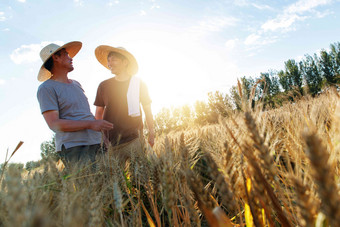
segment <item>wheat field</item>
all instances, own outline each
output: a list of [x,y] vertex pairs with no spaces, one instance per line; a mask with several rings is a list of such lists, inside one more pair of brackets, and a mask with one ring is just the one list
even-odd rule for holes
[[340,98],[336,90],[330,90],[316,98],[305,97],[301,100],[272,110],[264,110],[260,107],[251,110],[245,105],[244,112],[232,113],[228,118],[220,119],[218,124],[201,127],[192,127],[182,131],[171,132],[157,137],[153,151],[145,146],[144,151],[137,155],[132,155],[129,165],[125,165],[115,156],[104,156],[97,160],[95,171],[90,165],[72,172],[59,171],[53,161],[48,161],[40,171],[31,171],[25,177],[18,169],[10,168],[6,170],[1,180],[0,201],[0,226],[238,226],[340,226],[339,164],[340,140]]

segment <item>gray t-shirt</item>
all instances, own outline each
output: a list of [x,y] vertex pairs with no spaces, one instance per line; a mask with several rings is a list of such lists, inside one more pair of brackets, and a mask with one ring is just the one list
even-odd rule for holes
[[[95,119],[90,110],[88,100],[79,82],[72,80],[72,83],[68,84],[49,79],[40,85],[38,89],[37,96],[40,105],[41,113],[51,110],[55,110],[59,111],[59,119],[76,120],[93,120]],[[57,151],[61,150],[62,145],[64,145],[66,149],[72,147],[83,145],[88,145],[99,144],[101,141],[101,133],[88,129],[72,132],[55,131],[56,135],[56,147]]]

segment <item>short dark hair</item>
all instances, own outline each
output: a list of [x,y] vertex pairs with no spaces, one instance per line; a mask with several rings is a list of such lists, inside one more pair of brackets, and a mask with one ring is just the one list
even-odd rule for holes
[[64,48],[60,50],[55,53],[51,56],[50,57],[44,64],[44,66],[47,70],[51,72],[51,70],[53,66],[53,60],[52,56],[55,55],[61,56],[59,55],[62,53],[60,53]]
[[53,58],[51,57],[44,63],[44,67],[49,71],[51,71],[51,70],[53,66]]
[[127,60],[128,62],[128,59],[123,55],[117,52],[112,51],[108,54],[107,58],[112,57],[110,56],[114,56],[122,60]]

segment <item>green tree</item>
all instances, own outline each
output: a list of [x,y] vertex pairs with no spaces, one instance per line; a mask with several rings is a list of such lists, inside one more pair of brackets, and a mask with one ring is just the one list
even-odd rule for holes
[[261,77],[257,80],[262,82],[259,83],[259,85],[260,91],[258,92],[262,95],[260,96],[272,96],[278,93],[279,91],[279,84],[278,80],[273,71],[272,71],[265,73],[261,73]]
[[55,138],[55,134],[54,134],[51,139],[51,140],[43,142],[40,147],[41,151],[41,154],[42,160],[46,160],[50,158],[53,160],[57,161],[58,160],[58,156],[56,152]]
[[306,55],[306,59],[300,62],[300,70],[302,74],[309,93],[313,96],[314,96],[320,92],[322,87],[322,76],[317,64],[317,60],[318,60],[316,55],[314,55],[314,59],[311,55]]
[[178,122],[178,118],[179,114],[172,108],[172,110],[171,110],[168,108],[162,108],[160,112],[157,114],[156,115],[154,119],[155,131],[158,134],[166,133],[172,130],[178,129],[177,128]]
[[322,50],[320,53],[319,68],[320,66],[321,73],[324,78],[325,78],[328,85],[333,85],[337,82],[335,70],[333,62],[332,57],[331,55],[326,52],[328,51]]
[[28,161],[25,165],[26,170],[30,171],[31,170],[36,168],[40,166],[41,164],[40,160],[38,161]]
[[282,70],[281,69],[278,73],[279,82],[284,91],[287,92],[290,90],[291,90],[292,85],[291,78]]
[[240,93],[239,95],[239,90],[237,86],[232,86],[230,90],[230,93],[231,99],[235,109],[238,110],[242,110],[242,99]]
[[194,105],[195,118],[194,122],[200,125],[204,125],[208,123],[209,122],[209,118],[210,112],[208,104],[203,101],[196,101]]
[[285,62],[285,71],[286,75],[290,78],[291,84],[291,86],[295,86],[302,95],[303,93],[302,88],[302,84],[303,82],[301,72],[300,72],[298,64],[292,59],[291,59]]
[[186,128],[192,124],[193,122],[194,114],[192,110],[189,105],[185,105],[181,107],[181,114],[180,118],[181,122],[181,126],[182,128]]
[[[24,168],[24,164],[22,163],[8,163],[6,167],[4,168],[6,169],[10,168],[14,168],[18,169],[22,171]],[[0,164],[0,173],[4,167],[4,163]]]
[[[255,95],[252,95],[252,90],[258,88],[254,88],[255,84],[254,78],[242,76],[238,82],[238,86],[232,86],[229,92],[230,93],[230,97],[228,97],[229,101],[229,106],[233,106],[234,109],[238,110],[242,110],[243,106],[243,104],[245,104],[249,102],[250,97],[251,98],[253,99],[256,95],[256,90],[255,91]],[[252,102],[255,100],[250,100]]]
[[340,75],[340,42],[336,42],[338,43],[331,44],[330,47],[331,50],[330,55],[331,55],[334,69],[335,75],[337,78],[338,79]]
[[242,90],[243,97],[245,100],[249,100],[250,98],[252,89],[255,83],[253,78],[249,77],[248,78],[244,76],[242,78],[241,76],[240,82],[241,80]]
[[218,91],[213,92],[215,93],[209,92],[208,95],[208,105],[212,114],[213,115],[217,116],[217,118],[213,121],[216,122],[217,122],[218,119],[218,115],[221,115],[223,117],[227,117],[230,112],[232,108],[232,106],[230,103],[228,95],[224,95],[220,92]]
[[171,110],[171,115],[172,129],[176,129],[175,130],[179,129],[182,124],[181,119],[181,114],[182,116],[181,109],[180,107],[172,107]]
[[257,80],[259,84],[259,88],[257,92],[259,94],[258,95],[257,99],[261,99],[263,102],[265,108],[268,104],[272,107],[274,107],[277,101],[274,97],[280,92],[279,81],[274,71],[270,71],[266,73],[261,73],[261,77]]
[[278,78],[277,74],[274,73],[274,72],[270,72],[272,73],[271,76],[271,82],[270,93],[273,97],[274,96],[280,93],[279,79]]

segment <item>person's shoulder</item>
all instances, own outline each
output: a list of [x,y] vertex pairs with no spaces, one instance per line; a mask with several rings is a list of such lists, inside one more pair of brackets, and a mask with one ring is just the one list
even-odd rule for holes
[[143,79],[139,78],[140,84],[142,87],[147,87],[147,85]]
[[76,80],[73,79],[71,80],[73,84],[75,84],[79,86],[81,86],[81,84]]
[[49,80],[46,81],[39,85],[37,92],[37,96],[43,98],[43,97],[52,95],[56,93],[56,88],[54,83]]
[[41,90],[49,89],[53,88],[53,85],[50,80],[47,80],[45,81],[41,84],[39,85],[38,90],[38,91]]
[[106,86],[108,84],[114,83],[115,81],[114,77],[112,77],[110,78],[105,80],[100,83],[99,86]]

